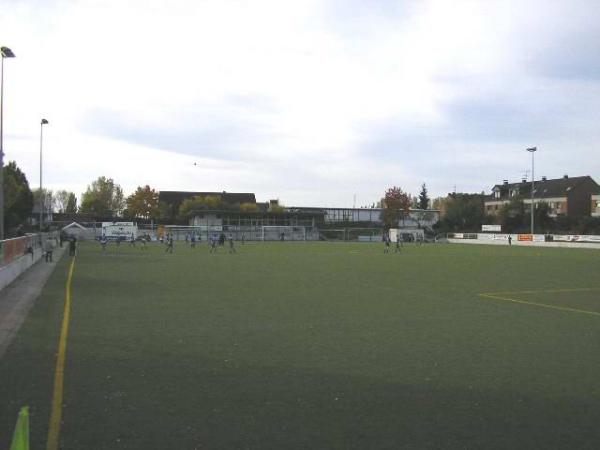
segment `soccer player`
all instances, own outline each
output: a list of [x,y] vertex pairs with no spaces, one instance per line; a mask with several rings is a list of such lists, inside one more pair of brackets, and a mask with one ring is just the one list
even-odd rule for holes
[[165,252],[171,253],[172,255],[173,251],[173,237],[171,236],[169,236],[167,240],[167,246]]
[[131,233],[130,240],[129,239],[130,246],[134,246],[135,248],[135,238],[133,233]]
[[512,237],[509,233],[508,238],[508,243],[510,247],[512,244]]
[[211,235],[209,239],[210,247],[210,252],[208,253],[216,253],[217,251],[217,237],[213,235]]
[[383,236],[384,246],[384,253],[389,253],[390,241],[390,239],[387,231],[385,231]]
[[230,233],[228,241],[229,241],[229,253],[236,253],[236,251],[234,245],[233,235]]
[[190,240],[190,244],[191,248],[195,248],[196,246],[196,237],[195,233],[192,233]]
[[401,234],[399,233],[398,232],[396,238],[395,253],[396,253],[400,252],[402,244],[401,243]]
[[100,239],[100,243],[102,248],[103,253],[107,252],[106,251],[106,248],[108,241],[106,237],[107,236],[103,234]]

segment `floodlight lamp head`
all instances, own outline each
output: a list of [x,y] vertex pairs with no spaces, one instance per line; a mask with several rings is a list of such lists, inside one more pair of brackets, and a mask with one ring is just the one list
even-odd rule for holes
[[525,149],[529,152],[533,152],[532,153],[536,151],[537,151],[537,147],[533,147]]
[[42,119],[41,121],[41,125],[49,124],[49,123],[46,119]]
[[0,51],[2,58],[14,58],[15,56],[15,55],[10,48],[6,47],[2,47],[1,46]]

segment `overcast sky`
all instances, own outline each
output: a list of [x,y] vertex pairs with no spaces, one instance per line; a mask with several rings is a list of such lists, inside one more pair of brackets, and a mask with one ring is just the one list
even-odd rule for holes
[[110,0],[104,1],[0,0],[0,45],[10,47],[18,57],[5,61],[4,143],[5,161],[16,160],[34,188],[39,185],[39,124],[42,117],[51,123],[44,128],[44,187],[70,190],[80,195],[91,181],[102,175],[114,178],[128,194],[144,183],[158,190],[255,192],[259,201],[278,198],[288,206],[346,206],[370,204],[380,198],[387,187],[397,185],[415,195],[424,181],[433,197],[453,191],[486,192],[501,179],[519,180],[532,164],[525,147],[537,146],[535,176],[590,175],[600,181],[600,0],[433,1],[341,0],[204,1]]

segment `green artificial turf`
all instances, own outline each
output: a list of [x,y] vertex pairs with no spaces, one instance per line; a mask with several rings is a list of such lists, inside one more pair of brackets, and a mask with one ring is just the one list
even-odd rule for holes
[[[154,243],[147,251],[122,245],[102,254],[99,245],[81,244],[75,265],[71,327],[68,341],[61,449],[316,449],[527,448],[599,448],[600,440],[600,316],[479,296],[495,292],[516,300],[600,312],[600,251],[464,245],[406,245],[400,254],[384,254],[381,243],[278,243],[238,244],[238,254],[229,255],[226,248],[211,256],[205,244],[193,250],[177,242],[173,256]],[[26,401],[32,409],[32,449],[44,448],[68,260],[63,259],[11,348],[0,362],[0,448],[5,448],[20,405]]]

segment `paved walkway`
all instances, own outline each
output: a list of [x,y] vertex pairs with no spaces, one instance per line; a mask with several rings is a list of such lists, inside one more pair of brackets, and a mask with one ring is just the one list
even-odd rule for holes
[[0,292],[0,359],[2,358],[12,340],[20,328],[31,308],[40,294],[42,289],[68,246],[64,246],[63,248],[57,247],[54,252],[54,261],[51,263],[46,263],[42,258]]

